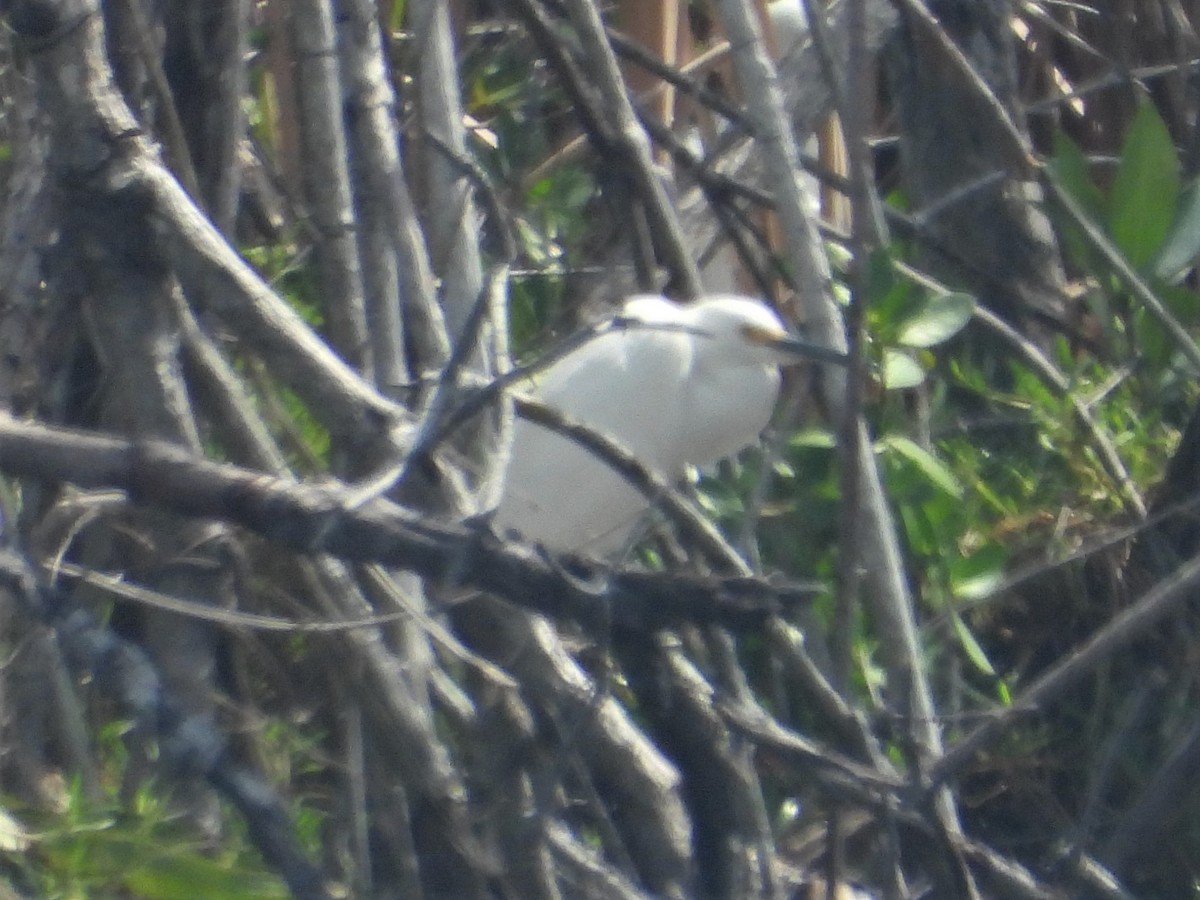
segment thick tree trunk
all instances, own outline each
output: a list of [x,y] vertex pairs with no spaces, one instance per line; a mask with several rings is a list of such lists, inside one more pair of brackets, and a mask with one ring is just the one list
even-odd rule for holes
[[[929,266],[942,279],[975,293],[982,303],[1021,329],[1062,320],[1061,286],[1064,280],[1056,246],[1040,204],[1039,187],[1014,167],[1003,125],[949,58],[949,51],[915,22],[912,10],[906,11],[884,56],[889,88],[895,100],[905,187],[910,195],[913,213],[922,228]],[[1024,129],[1023,115],[1017,104],[1016,66],[1011,25],[1012,8],[1008,0],[934,0],[928,7],[958,52],[962,53],[1018,129]]]

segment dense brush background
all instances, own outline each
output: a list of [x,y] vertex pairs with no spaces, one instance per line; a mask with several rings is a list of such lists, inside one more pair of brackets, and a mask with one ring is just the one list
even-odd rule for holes
[[[1190,0],[811,0],[808,38],[754,0],[213,0],[8,0],[0,43],[0,580],[0,897],[92,898],[443,897],[467,898],[808,897],[1190,897],[1200,894],[1200,623],[1194,607],[1200,545],[1200,292],[1200,5]],[[708,288],[767,296],[795,328],[826,342],[847,338],[862,361],[849,387],[811,371],[792,375],[764,447],[695,477],[686,493],[726,536],[716,547],[664,514],[616,574],[488,535],[513,411],[488,385],[640,289],[685,298]]]

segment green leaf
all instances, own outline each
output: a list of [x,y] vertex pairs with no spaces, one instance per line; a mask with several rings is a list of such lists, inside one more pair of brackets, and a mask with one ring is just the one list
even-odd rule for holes
[[888,294],[896,283],[894,268],[894,263],[889,252],[884,248],[877,248],[870,253],[867,260],[868,284],[868,293],[872,300],[873,305],[881,298]]
[[917,387],[925,381],[925,371],[916,358],[911,354],[905,351],[888,348],[884,350],[882,368],[882,380],[884,388],[888,390],[896,390]]
[[1200,181],[1192,181],[1183,190],[1180,196],[1174,220],[1153,264],[1153,273],[1165,281],[1175,281],[1192,266],[1200,254]]
[[794,434],[788,441],[789,446],[819,449],[834,449],[837,443],[835,435],[830,430],[812,428],[808,428]]
[[919,557],[928,557],[934,553],[939,544],[940,536],[919,504],[906,504],[899,505],[897,512],[904,527],[904,533],[909,546]]
[[1200,320],[1200,296],[1195,289],[1184,285],[1164,285],[1157,288],[1156,293],[1173,315],[1179,319],[1186,325],[1193,324]]
[[1139,355],[1150,365],[1156,368],[1168,365],[1175,349],[1174,344],[1158,319],[1143,309],[1139,309],[1134,312],[1132,319],[1133,340]]
[[1050,166],[1060,185],[1093,219],[1098,220],[1103,217],[1104,205],[1103,195],[1091,177],[1089,161],[1076,143],[1063,130],[1056,130],[1053,139],[1053,156]]
[[1114,241],[1133,266],[1141,268],[1152,260],[1156,252],[1163,244],[1173,220],[1180,193],[1180,178],[1176,151],[1166,126],[1151,103],[1142,102],[1125,141],[1110,196],[1109,229]]
[[968,323],[975,309],[975,299],[966,293],[951,292],[932,297],[912,316],[901,325],[897,340],[902,345],[921,348],[931,347],[942,343],[954,336]]
[[[1053,140],[1053,158],[1049,166],[1051,174],[1057,183],[1081,208],[1087,219],[1093,223],[1102,223],[1105,219],[1105,198],[1092,177],[1090,163],[1078,145],[1064,131],[1056,130]],[[1069,257],[1080,268],[1091,270],[1094,265],[1094,251],[1091,243],[1080,226],[1069,216],[1058,211],[1056,206],[1051,206],[1050,211],[1057,221],[1059,233]]]
[[978,670],[987,675],[994,676],[996,672],[982,647],[958,614],[952,611],[951,618],[956,635],[968,658]]
[[279,879],[270,875],[231,867],[218,860],[210,860],[195,854],[164,854],[155,859],[141,860],[129,870],[124,879],[125,885],[139,897],[156,900],[189,900],[200,897],[228,900],[266,900],[271,897],[283,900],[289,895]]
[[[878,340],[885,345],[894,344],[897,333],[907,319],[918,312],[925,300],[926,292],[916,288],[910,279],[894,278],[893,261],[885,255],[877,253],[870,258],[871,270],[870,303],[868,311],[868,327]],[[882,266],[888,266],[884,272]]]
[[1008,552],[999,544],[989,543],[969,555],[951,559],[948,568],[951,588],[956,598],[963,600],[975,600],[991,595],[1003,582],[1006,563],[1008,559]]
[[1011,706],[1013,701],[1011,692],[1008,685],[1005,681],[1001,680],[996,684],[998,698],[1003,706]]
[[393,0],[391,11],[389,18],[389,26],[393,34],[399,31],[403,23],[406,6],[405,0]]
[[911,464],[935,487],[953,497],[960,498],[964,491],[962,484],[949,468],[932,454],[907,437],[900,435],[890,435],[877,442],[876,449],[882,452],[892,451]]

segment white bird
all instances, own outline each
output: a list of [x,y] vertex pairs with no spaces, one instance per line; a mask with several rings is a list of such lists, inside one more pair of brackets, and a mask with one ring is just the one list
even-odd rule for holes
[[809,25],[806,10],[801,0],[770,0],[767,5],[768,17],[772,27],[780,61],[785,59],[795,52],[808,37]]
[[[620,444],[651,470],[671,482],[683,477],[688,465],[704,467],[755,443],[771,417],[780,386],[779,366],[806,357],[844,364],[844,355],[791,337],[776,314],[757,299],[717,294],[683,307],[662,297],[645,295],[628,300],[622,314],[647,325],[609,332],[583,345],[532,379],[528,391],[533,398]],[[625,547],[648,506],[647,499],[606,464],[573,441],[537,424],[517,420],[504,491],[494,521],[501,534],[511,530],[551,549],[605,557]]]

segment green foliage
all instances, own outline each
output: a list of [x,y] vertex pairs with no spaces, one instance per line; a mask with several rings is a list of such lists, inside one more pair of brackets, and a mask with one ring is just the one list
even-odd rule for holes
[[917,351],[930,349],[950,341],[966,327],[974,313],[975,299],[966,293],[933,291],[896,276],[894,250],[877,250],[870,261],[870,285],[869,328],[873,342],[880,348],[882,386],[889,390],[915,388],[924,382],[927,362],[923,362]]
[[960,292],[950,292],[929,297],[914,314],[899,324],[896,340],[901,345],[918,348],[930,348],[944,343],[959,333],[971,319],[975,306],[974,297]]
[[1175,215],[1155,258],[1152,271],[1158,279],[1169,282],[1175,282],[1192,266],[1200,255],[1200,182],[1193,180],[1181,191]]
[[26,832],[22,855],[11,860],[26,881],[37,884],[38,895],[46,900],[130,896],[145,900],[191,900],[200,896],[214,900],[266,900],[290,896],[278,876],[266,868],[242,835],[228,835],[216,846],[178,818],[151,785],[139,790],[128,808],[122,808],[113,791],[104,800],[88,800],[77,783],[66,789],[61,816],[51,817],[31,812],[28,819],[38,827]]
[[[966,293],[934,287],[903,263],[910,249],[901,243],[876,251],[868,262],[867,351],[883,391],[870,394],[865,408],[886,492],[899,524],[907,574],[929,623],[924,638],[933,669],[952,656],[963,662],[965,692],[992,703],[1009,704],[1019,679],[997,622],[995,592],[1029,559],[1052,561],[1075,552],[1085,536],[1127,515],[1122,495],[1076,405],[1085,404],[1097,427],[1112,440],[1135,483],[1144,490],[1158,480],[1196,391],[1178,364],[1179,349],[1157,319],[1147,314],[1078,222],[1058,216],[1059,237],[1077,271],[1089,276],[1086,314],[1099,325],[1101,352],[1060,336],[1044,350],[1066,381],[1066,388],[1026,363],[1014,347],[980,340],[981,329],[967,331],[975,317],[975,299]],[[1171,139],[1152,106],[1142,105],[1107,184],[1099,179],[1081,150],[1065,134],[1056,137],[1053,176],[1077,201],[1093,225],[1133,264],[1170,312],[1189,329],[1200,328],[1200,297],[1180,278],[1200,250],[1200,187],[1181,184]],[[753,453],[702,482],[706,509],[735,540],[744,537],[746,516],[755,515],[758,548],[765,567],[836,582],[840,507],[836,437],[818,426],[786,437],[772,466],[769,490],[762,496],[760,459]],[[852,623],[856,689],[866,696],[879,686],[875,644],[868,621]],[[817,615],[831,617],[832,597],[818,600]]]
[[587,241],[595,222],[586,214],[598,192],[589,167],[569,157],[546,163],[573,133],[559,130],[559,124],[570,122],[568,98],[563,94],[560,83],[540,67],[530,69],[526,47],[500,36],[469,43],[462,75],[464,101],[470,116],[479,123],[476,151],[498,192],[503,195],[508,227],[515,238],[519,255],[509,285],[511,337],[517,356],[544,342],[547,329],[561,321],[565,311],[567,276],[574,264],[572,254]]
[[1179,199],[1180,179],[1177,155],[1168,130],[1152,103],[1142,101],[1125,140],[1109,199],[1107,223],[1115,243],[1135,267],[1142,268],[1150,262],[1165,240]]
[[279,244],[242,248],[242,253],[266,280],[283,296],[308,324],[318,329],[324,325],[324,317],[320,303],[320,293],[312,267],[296,245],[289,242]]
[[[1105,197],[1092,177],[1089,161],[1078,145],[1064,132],[1059,130],[1054,133],[1053,155],[1047,166],[1058,182],[1076,202],[1091,222],[1102,222],[1104,217]],[[1069,259],[1073,260],[1082,270],[1090,270],[1094,262],[1094,255],[1090,244],[1077,222],[1061,215],[1058,219],[1058,237]]]
[[407,5],[406,0],[392,0],[388,17],[389,30],[393,33],[399,30],[403,21]]
[[[17,817],[0,816],[0,854],[24,884],[36,886],[36,895],[47,900],[82,900],[86,898],[135,897],[139,900],[267,900],[291,896],[277,874],[266,866],[249,840],[244,820],[232,809],[222,816],[222,833],[217,839],[205,834],[169,799],[168,792],[154,781],[143,782],[129,798],[124,797],[128,753],[126,739],[130,724],[118,720],[106,724],[97,734],[101,773],[100,796],[90,795],[77,780],[62,787],[56,810],[24,809],[18,801],[5,804]],[[319,750],[312,729],[297,729],[298,722],[268,721],[261,730],[259,748],[277,782],[296,784],[304,775],[317,770]],[[314,858],[320,851],[326,820],[317,808],[298,803],[295,830],[303,845]]]
[[[1102,190],[1080,148],[1062,131],[1055,135],[1053,159],[1049,165],[1060,186],[1076,201],[1092,226],[1104,233],[1155,294],[1184,326],[1200,325],[1200,307],[1194,289],[1178,284],[1200,252],[1200,190],[1195,183],[1182,185],[1177,155],[1168,130],[1152,103],[1142,101],[1123,143],[1109,190]],[[1112,267],[1087,236],[1083,224],[1059,214],[1060,233],[1069,256],[1079,270],[1096,275],[1096,289],[1087,298],[1094,319],[1113,342],[1129,344],[1156,366],[1168,367],[1176,350],[1160,322],[1127,293],[1127,287],[1111,271]]]
[[925,368],[917,358],[910,352],[894,348],[884,348],[881,369],[882,386],[889,390],[899,390],[921,386],[925,379]]
[[[283,447],[299,447],[300,453],[292,453],[292,460],[301,471],[324,467],[328,462],[331,436],[295,392],[279,384],[257,359],[234,359],[237,366],[259,390],[258,400],[261,414]],[[314,275],[294,244],[285,242],[281,244],[242,248],[242,253],[264,278],[273,284],[303,319],[315,328],[320,328],[324,321]]]
[[877,442],[875,451],[889,458],[897,470],[908,469],[902,474],[907,476],[913,487],[920,485],[939,491],[951,499],[961,499],[964,488],[952,471],[931,452],[923,448],[914,441],[904,435],[890,435]]
[[515,232],[526,268],[510,283],[510,323],[514,346],[519,352],[539,343],[549,326],[562,316],[567,281],[565,275],[571,264],[569,250],[583,241],[588,226],[585,211],[595,197],[596,187],[591,175],[576,166],[565,166],[536,181],[527,191],[523,208],[514,217]]
[[[1193,284],[1184,280],[1200,251],[1200,185],[1181,183],[1176,151],[1166,127],[1152,104],[1143,101],[1125,137],[1110,189],[1105,191],[1077,146],[1063,134],[1057,134],[1051,167],[1060,183],[1082,207],[1093,226],[1104,232],[1127,261],[1137,267],[1144,288],[1152,292],[1180,326],[1194,333],[1200,326],[1200,299]],[[1060,233],[1078,270],[1090,274],[1094,288],[1086,297],[1092,320],[1109,346],[1141,359],[1146,371],[1131,383],[1132,402],[1152,417],[1161,415],[1174,428],[1190,405],[1194,391],[1180,364],[1183,357],[1177,339],[1113,271],[1113,266],[1085,235],[1080,224],[1059,215]],[[1070,367],[1070,353],[1060,354],[1060,361]]]

